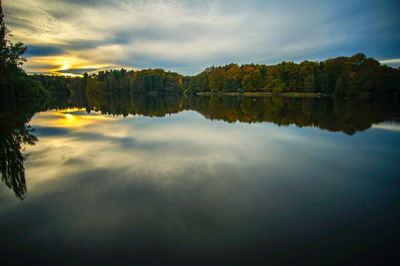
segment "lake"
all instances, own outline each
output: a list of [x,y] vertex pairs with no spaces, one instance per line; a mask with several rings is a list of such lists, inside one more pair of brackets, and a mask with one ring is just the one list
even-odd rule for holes
[[62,99],[49,103],[23,102],[4,107],[0,113],[1,178],[0,191],[0,247],[6,265],[44,263],[78,265],[178,265],[288,265],[372,264],[386,262],[396,258],[400,240],[400,174],[400,100],[392,98],[365,98],[213,97],[196,97],[139,95],[134,97],[79,99]]

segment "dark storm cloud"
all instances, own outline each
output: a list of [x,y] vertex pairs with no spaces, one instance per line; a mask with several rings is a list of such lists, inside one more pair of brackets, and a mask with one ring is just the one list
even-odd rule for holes
[[30,45],[28,48],[26,55],[29,56],[45,56],[61,54],[63,52],[63,48],[59,46],[50,46],[42,45],[44,46],[36,45]]
[[92,72],[98,70],[98,68],[72,68],[65,70],[61,70],[57,71],[58,73],[67,74],[73,74],[80,75],[86,72],[87,73]]

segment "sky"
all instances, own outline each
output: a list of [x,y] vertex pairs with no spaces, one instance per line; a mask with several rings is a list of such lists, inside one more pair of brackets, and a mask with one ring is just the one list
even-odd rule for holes
[[333,1],[319,0],[271,0],[202,0],[66,0],[3,0],[3,6],[6,22],[13,35],[12,40],[21,41],[29,47],[26,55],[28,62],[23,66],[28,73],[63,74],[79,74],[107,69],[137,69],[160,68],[188,75],[193,75],[212,65],[223,65],[231,63],[245,64],[246,63],[273,64],[285,61],[319,60],[342,55],[347,56],[360,52],[377,59],[383,63],[395,67],[400,66],[400,0],[337,0]]

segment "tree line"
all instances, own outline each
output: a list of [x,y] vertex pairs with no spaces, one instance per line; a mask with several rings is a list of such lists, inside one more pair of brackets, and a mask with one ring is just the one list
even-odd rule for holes
[[232,92],[261,92],[274,93],[297,92],[332,94],[339,96],[344,96],[365,94],[398,93],[400,90],[400,69],[395,69],[381,64],[376,60],[372,58],[367,58],[362,52],[349,57],[338,57],[319,62],[304,61],[298,64],[293,62],[283,62],[279,64],[270,66],[257,64],[242,65],[232,64],[220,67],[211,67],[190,79],[187,89],[192,93],[205,92],[213,92],[217,93]]
[[137,71],[121,69],[121,70],[100,71],[96,74],[90,74],[84,73],[82,77],[67,77],[61,76],[33,75],[34,79],[40,82],[47,90],[52,95],[66,95],[76,97],[87,95],[93,96],[98,95],[124,95],[145,93],[162,94],[178,94],[183,92],[184,77],[177,73],[165,71],[161,69],[150,69]]
[[285,62],[275,65],[260,65],[252,64],[244,65],[230,64],[225,66],[208,68],[196,76],[184,76],[177,73],[165,71],[161,69],[151,69],[136,71],[119,70],[101,71],[96,74],[89,75],[85,73],[82,78],[74,78],[59,76],[52,76],[38,75],[34,76],[51,94],[80,95],[97,95],[102,94],[106,95],[147,93],[162,94],[195,94],[203,92],[219,94],[228,93],[258,92],[265,93],[286,93],[290,92],[307,93],[318,93],[339,96],[374,94],[392,94],[400,92],[400,70],[381,64],[373,58],[368,58],[363,54],[359,53],[349,57],[338,57],[319,62],[306,61],[299,63]]

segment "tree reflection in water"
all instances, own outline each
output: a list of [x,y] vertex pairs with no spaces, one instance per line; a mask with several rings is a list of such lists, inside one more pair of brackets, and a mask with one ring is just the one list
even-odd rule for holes
[[34,129],[30,127],[28,123],[35,113],[39,111],[70,108],[74,107],[85,108],[87,112],[96,111],[106,115],[124,116],[133,115],[141,115],[149,117],[160,117],[188,110],[196,111],[209,120],[220,120],[232,123],[236,122],[249,123],[271,122],[280,126],[295,125],[299,127],[314,127],[334,132],[340,132],[349,135],[369,129],[373,124],[386,121],[398,121],[400,117],[400,105],[398,99],[394,98],[363,97],[349,98],[334,98],[330,97],[314,98],[264,97],[235,97],[223,96],[201,97],[187,97],[179,95],[165,95],[161,96],[145,94],[140,94],[129,97],[109,95],[87,97],[77,99],[71,98],[54,99],[44,105],[26,102],[11,106],[4,104],[0,104],[0,163],[1,179],[9,188],[13,190],[18,198],[23,199],[27,191],[25,178],[24,157],[22,150],[23,144],[33,145],[39,140],[33,134]]
[[16,196],[20,199],[24,199],[27,191],[25,173],[24,162],[25,158],[22,152],[22,145],[25,144],[33,145],[39,140],[33,134],[34,129],[30,127],[28,123],[34,113],[33,109],[25,108],[28,106],[16,106],[6,108],[7,111],[0,110],[0,165],[1,179],[9,188],[13,190]]
[[299,127],[314,127],[335,132],[340,132],[350,135],[369,129],[373,124],[385,121],[398,121],[400,116],[400,105],[398,99],[391,97],[362,97],[346,98],[324,97],[319,98],[283,97],[278,96],[266,97],[201,96],[195,97],[187,97],[176,95],[157,96],[141,94],[133,97],[93,97],[88,98],[86,109],[99,111],[103,114],[122,116],[132,115],[155,116],[161,117],[170,114],[178,113],[187,110],[192,110],[201,114],[206,118],[212,120],[220,120],[232,123],[236,122],[251,123],[271,122],[280,126],[295,125]]

